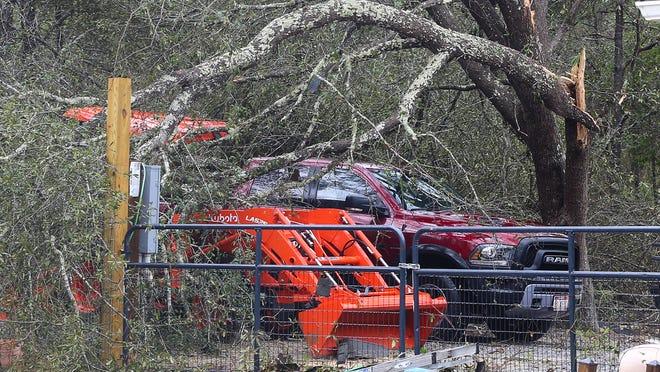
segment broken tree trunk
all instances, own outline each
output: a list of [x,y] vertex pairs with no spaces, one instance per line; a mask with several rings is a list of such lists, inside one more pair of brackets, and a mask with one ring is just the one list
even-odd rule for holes
[[[565,124],[566,146],[566,183],[564,195],[567,225],[587,225],[588,199],[589,158],[590,133],[583,124],[567,118]],[[585,50],[581,50],[577,64],[571,69],[571,79],[574,83],[572,90],[576,106],[583,110],[586,109],[586,95],[584,83],[584,76],[586,59]],[[598,329],[598,322],[595,305],[593,282],[589,279],[583,279],[583,288],[582,304],[585,312],[585,324],[592,329]],[[585,234],[577,234],[576,238],[579,249],[579,270],[590,270],[586,238]]]

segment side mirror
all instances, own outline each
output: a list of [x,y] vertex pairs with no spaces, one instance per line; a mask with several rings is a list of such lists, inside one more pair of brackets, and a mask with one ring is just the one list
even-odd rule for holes
[[378,217],[388,217],[390,213],[388,208],[384,206],[377,206],[368,198],[364,196],[356,195],[350,195],[346,196],[345,203],[345,208],[349,210],[353,210],[358,211],[364,213],[370,213]]

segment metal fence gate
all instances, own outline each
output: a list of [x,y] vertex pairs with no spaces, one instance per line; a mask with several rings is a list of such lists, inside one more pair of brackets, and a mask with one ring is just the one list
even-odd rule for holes
[[[470,343],[478,343],[483,357],[495,370],[577,370],[576,360],[588,356],[600,360],[604,370],[615,370],[618,353],[624,348],[660,335],[660,272],[576,271],[575,234],[659,234],[660,227],[471,227],[429,228],[418,231],[408,252],[402,231],[390,226],[177,224],[168,225],[135,226],[129,230],[123,245],[128,259],[130,235],[140,229],[185,231],[254,230],[255,248],[253,255],[242,262],[219,263],[208,257],[205,262],[185,262],[179,257],[169,257],[166,262],[130,262],[127,266],[127,301],[124,356],[129,363],[139,363],[143,355],[150,355],[149,360],[141,362],[173,369],[186,368],[213,370],[304,370],[323,365],[345,370],[384,360]],[[350,345],[347,358],[339,365],[336,359],[320,358],[309,352],[295,323],[286,309],[275,305],[272,292],[262,283],[262,273],[298,272],[375,273],[396,273],[401,281],[390,284],[399,288],[398,310],[372,313],[364,327],[376,327],[379,321],[397,318],[398,337],[393,351],[371,350],[366,345]],[[568,236],[568,270],[462,269],[420,268],[419,241],[424,234],[504,233],[533,234],[559,233]],[[273,230],[314,230],[385,231],[394,234],[399,242],[399,266],[308,266],[263,264],[263,232]],[[509,308],[501,312],[497,305],[484,302],[482,295],[491,296],[497,283],[513,283],[512,291],[532,308],[535,301],[542,302],[552,297],[534,296],[534,288],[555,289],[567,292],[566,303],[559,302],[554,306],[566,306],[566,316],[551,316],[533,321]],[[449,299],[460,298],[449,311],[445,328],[428,330],[421,321],[427,314],[420,310],[420,293],[434,293],[434,289]],[[601,320],[601,331],[591,334],[587,327],[580,327],[585,281],[591,281],[597,314]],[[171,282],[187,280],[187,293],[179,288],[181,294],[173,295]],[[413,296],[412,313],[406,313],[406,294]],[[479,307],[489,309],[485,316],[475,316]],[[460,285],[445,286],[447,277]],[[351,353],[360,354],[362,359],[350,360]],[[223,301],[209,301],[215,296],[225,296]],[[431,334],[422,346],[422,334]],[[355,290],[369,290],[347,283]],[[412,335],[415,343],[405,345]],[[169,292],[160,296],[152,293]],[[212,329],[215,323],[223,326]]]

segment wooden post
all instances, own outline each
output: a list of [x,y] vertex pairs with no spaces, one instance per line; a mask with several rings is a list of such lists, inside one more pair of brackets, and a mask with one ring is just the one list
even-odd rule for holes
[[660,372],[660,361],[656,360],[652,360],[654,361],[647,362],[646,367],[646,372]]
[[105,300],[102,304],[100,317],[101,333],[101,349],[100,358],[103,363],[113,363],[117,366],[121,366],[122,349],[124,280],[124,261],[122,253],[122,242],[127,230],[128,218],[128,185],[131,105],[131,80],[127,78],[109,78],[108,83],[108,101],[106,130],[107,138],[107,150],[108,172],[112,194],[111,198],[119,198],[118,203],[111,203],[115,208],[107,212],[103,237],[107,248],[104,256],[103,267],[102,294]]
[[588,358],[578,361],[578,372],[596,372],[598,364],[592,359]]

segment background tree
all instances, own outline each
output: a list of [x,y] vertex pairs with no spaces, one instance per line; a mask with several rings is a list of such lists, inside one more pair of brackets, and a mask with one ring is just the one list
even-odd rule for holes
[[[464,209],[555,223],[658,224],[656,169],[658,129],[658,27],[641,20],[631,1],[526,1],[380,2],[355,1],[258,3],[122,0],[109,5],[102,1],[21,1],[4,2],[0,7],[0,37],[0,207],[13,212],[0,219],[0,266],[7,268],[0,278],[0,299],[15,293],[22,310],[14,331],[24,336],[36,364],[56,360],[65,368],[74,364],[95,365],[95,345],[76,335],[94,334],[94,325],[78,319],[65,296],[52,301],[55,310],[44,311],[32,294],[40,284],[33,274],[64,264],[66,271],[87,259],[97,260],[103,248],[99,230],[104,191],[101,125],[77,125],[61,118],[65,107],[103,102],[107,75],[131,75],[137,88],[136,107],[170,112],[170,125],[182,114],[226,119],[233,135],[217,143],[161,146],[171,126],[133,144],[144,160],[170,165],[164,192],[181,208],[191,210],[200,205],[242,204],[230,191],[248,176],[239,170],[251,156],[279,156],[280,163],[323,154],[342,160],[376,159],[434,178],[466,194]],[[592,269],[643,270],[651,267],[647,246],[612,237],[589,238]],[[591,162],[572,177],[565,133],[565,118],[604,130],[591,136]],[[574,108],[566,77],[582,47],[586,47],[586,88],[590,117]],[[571,179],[588,183],[591,208],[578,219],[569,210],[573,199],[585,196],[569,192]],[[66,336],[69,343],[52,343]],[[64,291],[61,278],[55,286]]]

